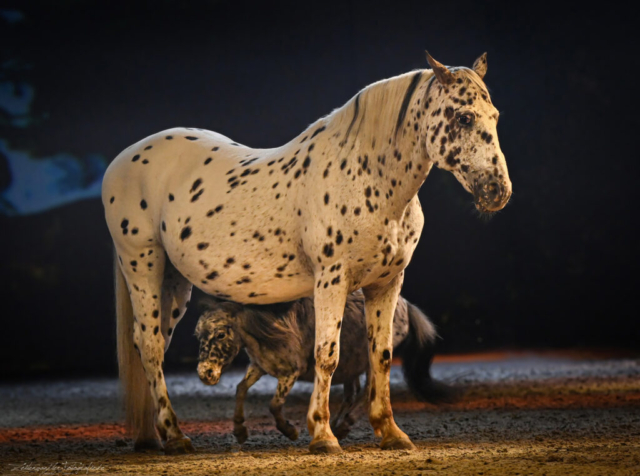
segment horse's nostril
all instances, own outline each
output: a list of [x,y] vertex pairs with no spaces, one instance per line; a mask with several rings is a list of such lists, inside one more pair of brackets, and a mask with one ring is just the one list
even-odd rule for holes
[[210,368],[209,370],[207,370],[206,374],[208,378],[212,378],[213,376],[213,372]]
[[492,182],[488,185],[487,190],[488,188],[488,194],[491,199],[495,199],[501,195],[501,188],[498,182]]

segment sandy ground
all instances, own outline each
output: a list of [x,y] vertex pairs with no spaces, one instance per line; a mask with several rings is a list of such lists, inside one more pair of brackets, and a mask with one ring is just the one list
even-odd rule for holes
[[[268,412],[268,403],[276,381],[265,377],[250,391],[246,409],[250,440],[240,448],[231,435],[234,389],[242,374],[238,371],[228,372],[217,387],[204,387],[194,374],[169,376],[169,390],[184,431],[192,438],[197,454],[171,457],[160,454],[134,454],[121,425],[116,380],[72,380],[0,385],[0,474],[165,474],[169,475],[256,474],[382,474],[413,475],[445,474],[468,475],[529,474],[640,475],[640,359],[589,357],[566,354],[525,354],[478,355],[435,363],[435,376],[467,387],[467,394],[459,403],[437,406],[416,402],[407,390],[398,367],[392,369],[392,399],[396,420],[417,445],[417,451],[380,451],[365,415],[342,443],[344,451],[339,455],[317,456],[308,454],[309,435],[303,427],[311,384],[297,384],[288,400],[287,416],[302,431],[299,441],[291,442],[277,432]],[[332,408],[338,406],[341,394],[338,386],[332,394]]]

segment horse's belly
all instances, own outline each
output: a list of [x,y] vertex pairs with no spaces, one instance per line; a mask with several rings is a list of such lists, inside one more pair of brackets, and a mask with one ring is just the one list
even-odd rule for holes
[[191,247],[185,252],[179,248],[167,252],[174,265],[184,276],[205,293],[237,302],[255,304],[267,304],[294,300],[313,294],[313,277],[298,258],[296,249],[284,247],[277,249],[261,248],[254,243],[232,242],[221,236],[209,238],[210,244],[203,249],[198,250],[198,243],[209,243],[196,236]]
[[195,285],[205,293],[236,302],[247,304],[270,304],[291,301],[313,295],[313,277],[307,277],[291,279],[281,279],[253,277],[244,276],[236,280],[223,279]]

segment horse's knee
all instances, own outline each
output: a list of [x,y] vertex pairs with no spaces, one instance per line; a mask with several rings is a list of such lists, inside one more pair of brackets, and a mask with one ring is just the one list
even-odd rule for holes
[[[382,346],[378,346],[374,351],[372,348],[372,354],[374,365],[375,366],[383,372],[388,372],[390,371],[392,355],[392,349],[389,347],[382,348]],[[375,365],[376,363],[379,365]]]
[[336,342],[332,342],[319,346],[316,352],[316,372],[325,377],[331,377],[335,371],[337,367],[339,359],[339,346]]

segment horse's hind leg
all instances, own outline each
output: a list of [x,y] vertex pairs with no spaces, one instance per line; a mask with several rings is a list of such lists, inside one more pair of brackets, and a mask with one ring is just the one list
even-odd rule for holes
[[[164,338],[164,351],[166,352],[170,344],[173,332],[177,324],[184,315],[192,292],[192,284],[177,271],[170,261],[166,260],[165,265],[161,298],[162,302],[161,321],[161,331]],[[163,448],[158,440],[156,429],[155,412],[151,412],[151,414],[142,420],[134,445],[135,451],[157,450]],[[153,406],[150,392],[147,388],[147,397],[152,403],[146,403],[145,406]],[[138,257],[153,255],[153,251],[149,250]]]
[[270,404],[270,410],[276,421],[276,426],[279,431],[288,438],[293,441],[297,440],[298,436],[298,430],[288,421],[283,417],[282,408],[289,392],[295,383],[298,377],[298,373],[291,373],[293,374],[278,378],[278,385],[277,390]]
[[248,432],[246,427],[244,424],[244,402],[249,388],[253,385],[264,375],[263,371],[252,363],[248,367],[245,377],[238,385],[236,391],[236,403],[234,415],[234,428],[233,433],[238,443],[242,444],[248,439]]
[[370,380],[369,384],[371,405],[369,411],[369,418],[376,435],[382,436],[381,449],[409,449],[414,447],[407,435],[399,429],[394,420],[390,400],[389,380],[392,354],[392,336],[393,318],[403,279],[403,273],[400,273],[390,282],[384,286],[370,286],[364,289],[366,318],[369,343]]
[[175,328],[179,322],[184,316],[190,299],[193,285],[177,271],[171,262],[167,258],[165,266],[162,288],[162,313],[161,311],[162,323],[161,329],[165,342],[165,352],[168,350]]
[[126,280],[130,295],[134,319],[133,326],[133,337],[134,345],[140,356],[145,375],[151,392],[156,412],[156,426],[161,436],[167,440],[164,449],[167,454],[185,453],[194,451],[190,441],[179,428],[176,416],[169,399],[162,368],[164,360],[165,341],[160,330],[162,320],[160,316],[162,285],[164,279],[165,255],[161,245],[150,244],[142,249],[131,246],[119,246],[115,244],[122,272]]
[[350,431],[351,427],[356,421],[352,414],[357,404],[356,397],[360,390],[359,378],[353,379],[355,380],[344,382],[343,389],[344,394],[342,403],[338,413],[331,426],[334,435],[340,440],[346,437]]

